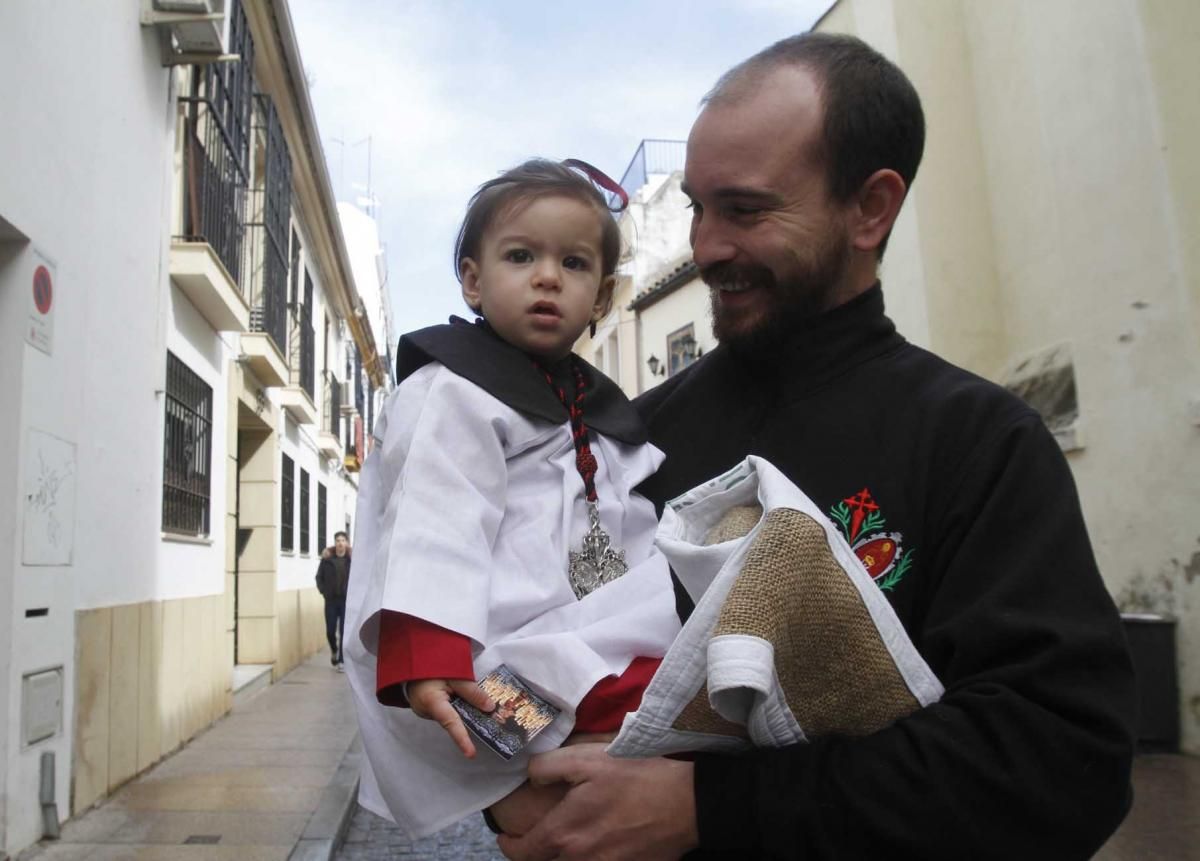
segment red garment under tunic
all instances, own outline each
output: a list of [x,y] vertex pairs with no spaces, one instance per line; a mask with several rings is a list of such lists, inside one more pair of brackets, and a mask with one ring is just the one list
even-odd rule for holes
[[[387,706],[408,707],[403,691],[404,683],[422,679],[475,680],[469,638],[416,617],[384,609],[381,613],[379,637],[376,694],[380,703]],[[597,733],[617,731],[626,713],[637,710],[645,689],[662,659],[636,657],[620,676],[609,676],[599,681],[580,702],[576,710],[575,732]]]

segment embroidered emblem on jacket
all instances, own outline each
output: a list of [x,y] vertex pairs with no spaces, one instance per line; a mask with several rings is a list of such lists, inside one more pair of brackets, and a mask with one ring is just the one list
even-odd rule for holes
[[878,505],[873,499],[868,489],[864,488],[858,492],[842,500],[830,509],[830,517],[835,522],[868,573],[883,591],[891,591],[911,568],[913,550],[902,550],[903,535],[898,532],[884,532],[886,521]]

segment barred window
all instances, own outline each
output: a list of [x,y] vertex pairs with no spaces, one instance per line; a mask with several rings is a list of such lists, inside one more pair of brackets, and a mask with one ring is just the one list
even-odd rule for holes
[[282,454],[281,506],[281,551],[290,552],[294,549],[294,528],[295,524],[294,497],[295,470],[293,460],[286,454]]
[[162,529],[166,532],[199,536],[208,535],[210,530],[210,505],[212,416],[212,389],[173,354],[168,351],[167,358],[165,402]]
[[300,476],[299,499],[299,537],[300,553],[307,554],[310,550],[310,516],[309,474],[302,467],[299,472]]
[[327,547],[327,490],[324,484],[318,482],[317,503],[317,549],[320,551]]

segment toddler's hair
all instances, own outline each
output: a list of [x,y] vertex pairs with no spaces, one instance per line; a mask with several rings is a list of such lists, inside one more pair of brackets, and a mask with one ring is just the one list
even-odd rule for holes
[[531,159],[482,184],[471,199],[456,240],[454,261],[456,277],[461,281],[461,264],[466,257],[478,261],[483,235],[500,213],[524,206],[539,198],[550,196],[565,196],[593,206],[601,225],[601,276],[606,277],[614,273],[620,256],[620,231],[603,195],[588,178],[561,163],[545,159]]

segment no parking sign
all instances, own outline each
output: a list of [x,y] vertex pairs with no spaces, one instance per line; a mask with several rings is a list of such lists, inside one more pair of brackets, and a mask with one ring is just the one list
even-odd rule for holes
[[32,253],[29,318],[26,335],[27,342],[48,355],[52,354],[56,279],[56,266],[44,255],[35,249]]

